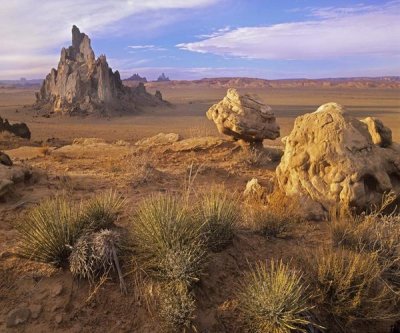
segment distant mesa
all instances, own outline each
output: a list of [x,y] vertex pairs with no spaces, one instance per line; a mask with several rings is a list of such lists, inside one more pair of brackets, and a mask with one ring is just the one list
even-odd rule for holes
[[146,83],[147,81],[146,77],[142,77],[137,73],[134,74],[130,77],[124,80],[129,81],[133,81]]
[[72,45],[61,50],[61,56],[57,69],[53,68],[44,81],[40,90],[36,95],[36,109],[44,109],[54,113],[86,115],[96,113],[109,115],[116,112],[122,112],[129,113],[133,112],[142,106],[153,105],[158,105],[161,100],[146,92],[143,83],[134,89],[123,85],[118,71],[113,72],[107,63],[106,56],[102,55],[96,59],[88,36],[82,32],[74,25],[72,29]]
[[170,81],[169,77],[167,77],[163,72],[158,78],[156,81],[159,82],[166,82]]

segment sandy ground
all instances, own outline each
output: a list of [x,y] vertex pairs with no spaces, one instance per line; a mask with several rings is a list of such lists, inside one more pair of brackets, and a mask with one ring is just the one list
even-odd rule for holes
[[[107,143],[68,145],[61,147],[24,147],[7,151],[17,165],[24,165],[32,169],[34,177],[25,184],[18,185],[14,194],[0,205],[0,332],[163,332],[158,325],[157,313],[149,313],[142,301],[133,292],[133,282],[128,279],[128,288],[131,292],[126,297],[120,294],[117,279],[103,284],[93,299],[87,301],[91,291],[86,281],[75,281],[68,272],[20,259],[14,252],[18,236],[13,224],[22,218],[27,209],[47,197],[62,192],[77,201],[113,187],[128,200],[128,208],[118,222],[119,227],[128,227],[130,214],[143,197],[156,192],[179,192],[184,185],[190,167],[197,171],[194,186],[195,191],[217,184],[223,184],[231,191],[241,193],[247,181],[256,176],[263,185],[271,184],[277,162],[270,161],[257,165],[246,163],[247,157],[232,143],[215,138],[205,145],[199,138],[184,145],[172,145],[165,147],[138,148],[132,144],[135,140],[162,132],[177,132],[185,138],[218,136],[214,126],[204,115],[209,106],[225,95],[225,89],[200,89],[189,87],[185,89],[163,89],[163,97],[172,103],[171,107],[145,109],[141,114],[108,119],[91,117],[83,118],[56,117],[49,119],[37,116],[28,108],[22,107],[34,101],[33,90],[0,89],[0,116],[11,121],[25,121],[31,129],[33,142],[45,141],[50,138],[58,138],[54,141],[69,143],[76,137],[95,137],[105,139]],[[266,239],[243,227],[236,234],[233,242],[226,250],[211,255],[206,270],[206,275],[195,289],[197,308],[195,323],[199,332],[243,332],[237,324],[237,312],[235,308],[235,286],[251,263],[272,258],[294,259],[300,253],[331,245],[326,223],[304,222],[290,239]],[[400,116],[400,96],[397,90],[362,89],[277,89],[262,91],[253,89],[252,93],[256,93],[274,109],[284,136],[288,133],[297,115],[314,110],[324,102],[335,101],[343,104],[358,117],[377,116],[392,128],[395,140],[399,140]],[[13,329],[5,328],[8,311],[20,307],[41,308],[38,316]],[[362,332],[389,333],[389,327],[375,324]],[[126,140],[127,143],[114,144],[119,140]]]

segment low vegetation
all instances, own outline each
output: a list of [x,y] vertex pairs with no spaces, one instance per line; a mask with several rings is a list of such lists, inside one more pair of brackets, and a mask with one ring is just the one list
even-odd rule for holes
[[208,246],[212,251],[217,251],[222,249],[232,241],[235,229],[239,223],[241,218],[240,202],[236,196],[228,193],[225,189],[214,187],[210,191],[202,193],[197,209],[196,213],[200,223],[204,224],[204,232],[206,233]]
[[274,191],[269,197],[266,205],[258,204],[249,207],[250,223],[251,227],[262,234],[268,237],[286,237],[291,235],[295,227],[302,221],[302,217],[300,213],[301,209],[298,203],[293,201],[280,191]]
[[359,253],[343,250],[321,250],[306,258],[309,261],[307,269],[311,284],[314,289],[316,294],[315,303],[320,311],[322,311],[327,319],[326,322],[333,332],[345,332],[349,325],[380,320],[387,320],[395,318],[395,312],[393,306],[394,299],[393,294],[382,280],[382,270],[378,262],[376,254]]
[[242,280],[238,294],[239,298],[239,309],[242,314],[244,326],[251,332],[262,333],[266,332],[281,333],[289,333],[295,331],[304,332],[307,325],[314,326],[314,323],[309,320],[309,312],[313,309],[310,305],[310,295],[307,287],[302,281],[302,276],[299,272],[292,270],[286,265],[281,262],[271,261],[271,264],[259,263],[246,274]]
[[56,266],[67,266],[71,252],[80,237],[87,236],[102,229],[111,227],[117,216],[118,212],[122,209],[124,202],[116,193],[111,191],[92,198],[78,205],[72,202],[63,196],[48,199],[31,209],[17,226],[21,237],[19,247],[19,253],[23,256],[33,260],[50,263]]

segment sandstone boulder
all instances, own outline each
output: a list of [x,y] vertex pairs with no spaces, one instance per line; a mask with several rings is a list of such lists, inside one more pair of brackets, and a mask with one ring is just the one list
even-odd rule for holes
[[243,195],[246,199],[254,201],[264,201],[270,191],[270,189],[268,189],[260,185],[257,178],[254,178],[247,182],[246,187],[243,193]]
[[366,209],[369,205],[379,203],[383,193],[393,190],[398,196],[400,192],[400,154],[398,149],[393,145],[382,147],[374,143],[367,125],[348,114],[342,106],[335,103],[330,103],[320,106],[317,111],[298,117],[295,122],[293,130],[285,140],[284,154],[276,171],[277,180],[280,188],[284,190],[288,196],[296,196],[306,204],[312,203],[315,214],[326,214],[332,206],[341,203],[362,210]]
[[88,114],[96,112],[103,114],[110,114],[114,112],[131,112],[141,106],[156,105],[161,101],[152,95],[147,93],[142,82],[136,89],[123,86],[118,70],[114,72],[108,65],[105,54],[96,59],[88,36],[80,31],[77,27],[73,25],[72,32],[72,45],[68,48],[63,48],[57,69],[53,68],[44,81],[40,90],[36,95],[36,109],[47,109],[51,112],[57,112],[69,114]]
[[250,95],[240,95],[236,89],[231,88],[227,90],[227,95],[218,103],[212,106],[207,112],[207,118],[214,121],[220,133],[230,136],[235,140],[242,140],[249,143],[260,143],[265,139],[276,139],[280,134],[280,129],[276,122],[275,116],[270,107],[262,103]]
[[391,129],[387,127],[383,124],[381,120],[374,118],[370,117],[360,120],[367,125],[370,134],[374,144],[378,145],[382,147],[387,147],[391,145],[392,143],[392,133]]

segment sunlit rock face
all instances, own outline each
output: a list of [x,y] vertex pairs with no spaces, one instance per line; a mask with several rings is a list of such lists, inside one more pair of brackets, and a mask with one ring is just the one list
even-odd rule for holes
[[231,88],[227,90],[227,95],[218,103],[212,106],[207,112],[207,118],[214,121],[220,133],[231,137],[236,140],[242,140],[250,143],[261,142],[265,139],[275,139],[279,137],[280,133],[280,129],[276,121],[275,116],[270,107],[262,103],[249,95],[240,95],[236,89]]
[[329,103],[321,106],[313,113],[302,115],[296,119],[293,130],[285,140],[284,154],[276,171],[279,186],[289,195],[299,197],[317,215],[325,215],[334,205],[341,203],[362,210],[381,201],[383,193],[390,191],[400,194],[400,151],[397,144],[392,143],[389,129],[378,120],[369,119],[361,121],[351,116],[341,105],[334,103]]
[[89,38],[86,34],[80,32],[76,26],[72,27],[72,45],[67,48],[62,49],[59,63],[57,69],[53,68],[44,81],[40,90],[36,95],[37,99],[37,106],[42,107],[47,107],[51,111],[72,114],[76,113],[81,114],[85,114],[97,112],[104,113],[110,113],[114,111],[121,111],[130,112],[135,110],[138,105],[156,105],[160,100],[147,93],[143,85],[134,89],[123,86],[120,76],[118,71],[113,72],[107,63],[106,56],[102,54],[97,60],[91,47],[91,42]]

